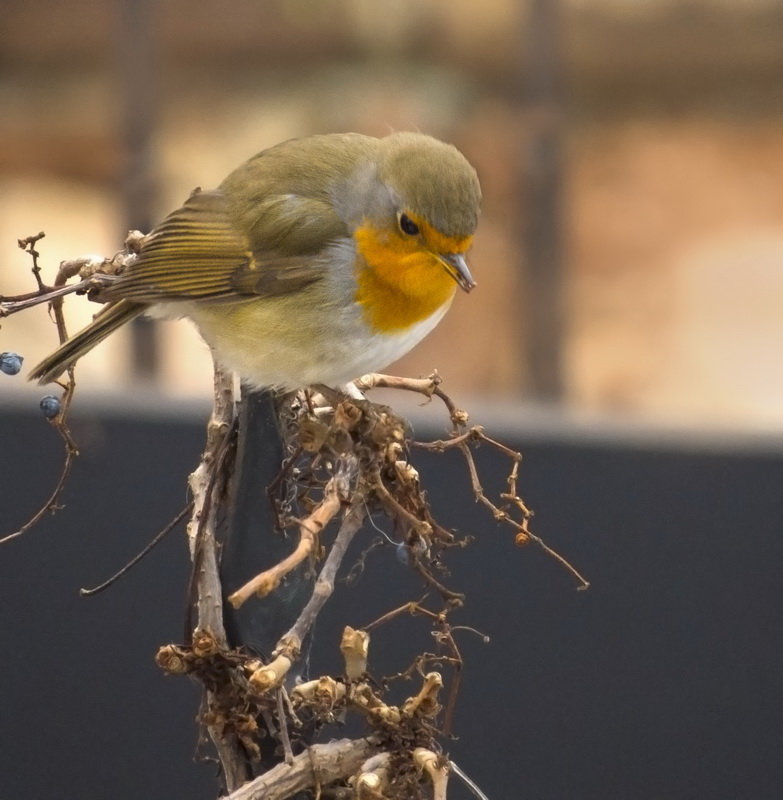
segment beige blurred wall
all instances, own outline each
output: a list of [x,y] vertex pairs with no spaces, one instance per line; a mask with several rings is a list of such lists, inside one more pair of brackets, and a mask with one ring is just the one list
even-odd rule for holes
[[[631,0],[573,0],[562,4],[563,61],[569,84],[564,114],[566,290],[565,401],[572,411],[678,423],[774,428],[783,424],[783,374],[779,361],[783,291],[783,178],[782,11],[776,2],[635,2]],[[472,260],[480,286],[470,297],[458,297],[452,312],[432,336],[394,369],[417,375],[437,367],[455,393],[523,403],[530,395],[524,343],[530,289],[520,268],[524,172],[517,169],[532,128],[520,90],[525,4],[504,0],[473,2],[286,2],[188,3],[181,0],[158,5],[153,35],[161,56],[151,96],[161,100],[154,152],[158,217],[182,201],[195,185],[212,186],[245,157],[280,140],[313,132],[351,129],[381,135],[390,129],[417,128],[451,140],[475,163],[482,178],[486,205]],[[122,97],[118,95],[116,42],[122,31],[116,3],[80,0],[54,5],[7,0],[0,52],[0,292],[10,294],[34,288],[16,239],[43,229],[42,258],[50,276],[61,258],[117,250],[124,234],[120,197]],[[208,395],[210,383],[207,352],[186,323],[164,323],[161,386],[170,393]],[[31,365],[55,343],[55,333],[44,309],[2,321],[0,349],[20,350]],[[91,353],[78,369],[82,388],[116,388],[128,381],[127,334]],[[77,301],[67,302],[72,327],[83,325],[94,310]]]

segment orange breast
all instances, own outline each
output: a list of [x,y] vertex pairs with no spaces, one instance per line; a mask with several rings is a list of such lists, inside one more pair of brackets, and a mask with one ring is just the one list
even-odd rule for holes
[[[395,231],[383,231],[364,224],[354,234],[360,259],[358,268],[356,301],[362,306],[366,321],[374,330],[382,332],[397,332],[402,331],[428,318],[452,299],[457,285],[433,252],[424,246],[418,238],[410,237],[404,238]],[[442,242],[444,252],[459,252],[464,241]]]

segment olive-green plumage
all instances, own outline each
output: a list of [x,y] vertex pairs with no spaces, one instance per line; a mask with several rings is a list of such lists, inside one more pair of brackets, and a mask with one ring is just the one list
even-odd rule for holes
[[[480,191],[475,171],[464,169],[465,159],[456,148],[443,144],[435,154],[421,147],[420,135],[414,134],[398,134],[379,141],[389,146],[383,147],[378,173],[380,180],[394,189],[410,208],[414,209],[444,235],[456,238],[472,235],[477,225],[480,200]],[[450,176],[448,193],[444,193],[442,177],[444,173]]]
[[[367,306],[384,302],[383,292],[396,302],[401,292],[424,292],[430,281],[442,281],[443,268],[466,289],[473,285],[458,249],[475,231],[481,194],[474,170],[456,149],[420,133],[398,133],[380,139],[354,134],[323,135],[288,141],[257,154],[230,174],[215,191],[197,191],[146,237],[137,259],[101,296],[110,304],[93,322],[35,368],[30,377],[48,382],[123,323],[140,313],[191,317],[220,360],[254,385],[297,386],[316,381],[335,384],[370,369],[379,369],[414,345],[438,320],[449,303],[441,305],[404,335],[385,336],[374,328]],[[360,298],[357,287],[362,271],[375,269],[373,250],[358,251],[357,231],[372,230],[384,244],[384,264],[399,237],[400,259],[415,247],[410,236],[399,232],[399,217],[407,211],[436,230],[439,244],[454,240],[444,261],[438,252],[421,265],[421,280],[407,275],[404,286],[386,272],[381,291],[365,291]],[[423,232],[415,244],[423,253],[428,247]]]

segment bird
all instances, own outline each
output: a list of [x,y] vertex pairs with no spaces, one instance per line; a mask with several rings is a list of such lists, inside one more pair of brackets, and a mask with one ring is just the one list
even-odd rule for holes
[[29,379],[48,384],[122,324],[140,315],[191,319],[219,365],[235,372],[250,389],[296,390],[317,384],[343,388],[360,375],[380,371],[409,351],[441,321],[459,288],[469,293],[476,285],[465,257],[472,243],[480,211],[481,191],[476,171],[457,148],[423,133],[402,131],[378,138],[357,133],[323,134],[288,140],[260,152],[231,172],[215,190],[195,190],[186,201],[143,238],[137,257],[98,296],[106,304],[87,327],[74,335],[32,370]]

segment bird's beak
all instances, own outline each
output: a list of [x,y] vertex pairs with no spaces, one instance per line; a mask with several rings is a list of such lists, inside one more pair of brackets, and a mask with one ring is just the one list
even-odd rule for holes
[[449,274],[466,293],[470,291],[477,285],[471,274],[467,264],[464,258],[461,254],[451,253],[439,254],[439,259]]

